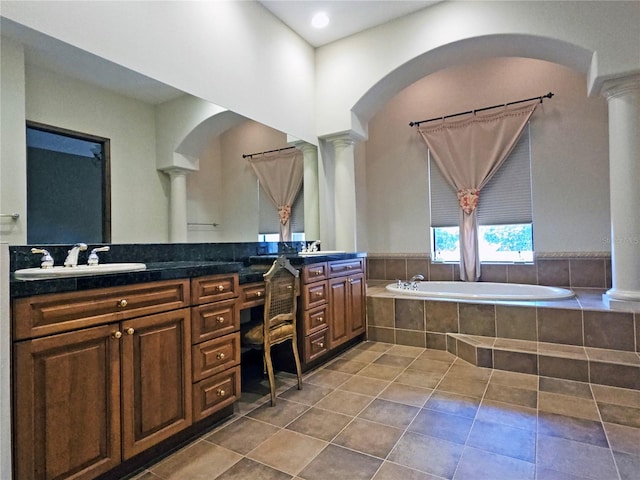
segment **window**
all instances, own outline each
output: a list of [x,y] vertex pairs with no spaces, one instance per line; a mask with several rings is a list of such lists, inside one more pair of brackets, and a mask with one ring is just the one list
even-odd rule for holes
[[[479,255],[481,262],[533,262],[533,240],[531,194],[530,139],[528,125],[514,149],[500,169],[482,190],[477,214],[478,226]],[[459,242],[459,225],[460,210],[455,192],[446,182],[437,167],[429,160],[430,201],[432,241],[431,259],[436,262],[456,262],[460,261]]]
[[67,130],[27,121],[26,137],[27,141],[27,240],[29,244],[107,243],[111,241],[109,162],[109,139]]
[[[279,215],[277,209],[269,199],[264,191],[258,181],[259,195],[259,230],[258,241],[277,242],[281,240],[279,234],[280,228]],[[290,220],[291,241],[305,241],[304,228],[304,184],[297,195],[292,208]]]

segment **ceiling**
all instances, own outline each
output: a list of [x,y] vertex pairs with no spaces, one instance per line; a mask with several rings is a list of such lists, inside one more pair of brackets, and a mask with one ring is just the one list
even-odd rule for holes
[[[179,90],[65,43],[1,17],[2,34],[15,38],[25,45],[25,59],[28,64],[36,65],[73,78],[152,104],[159,104],[182,95]],[[443,0],[256,0],[315,48],[430,6]],[[331,18],[330,24],[321,31],[310,26],[311,17],[320,10],[325,11]]]
[[[314,47],[319,47],[326,44],[387,22],[433,5],[442,0],[293,0],[257,0],[267,9]],[[316,12],[326,12],[330,18],[330,24],[323,29],[317,29],[311,26],[311,19]]]

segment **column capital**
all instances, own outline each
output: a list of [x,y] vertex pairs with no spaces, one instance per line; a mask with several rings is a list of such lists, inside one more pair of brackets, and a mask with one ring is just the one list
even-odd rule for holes
[[292,146],[294,146],[300,150],[301,150],[303,154],[313,153],[317,153],[317,151],[318,147],[316,145],[300,140],[301,141],[290,142]]
[[366,139],[358,134],[352,131],[348,131],[339,133],[325,137],[325,141],[326,140],[333,144],[334,148],[338,147],[343,147],[352,146],[359,142],[360,142]]
[[640,94],[640,74],[614,78],[604,81],[601,88],[602,95],[608,100],[628,94],[634,93],[636,94]]
[[159,169],[159,170],[168,175],[171,177],[181,176],[185,176],[190,173],[191,173],[196,170],[193,170],[186,168],[172,166],[170,167],[166,167]]

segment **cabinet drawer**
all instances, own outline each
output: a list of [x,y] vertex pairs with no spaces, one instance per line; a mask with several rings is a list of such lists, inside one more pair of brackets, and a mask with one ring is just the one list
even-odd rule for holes
[[305,284],[323,280],[325,280],[328,278],[327,271],[327,263],[323,262],[306,266],[302,270],[302,282]]
[[185,307],[189,305],[189,280],[185,279],[80,291],[76,292],[49,294],[17,299],[13,302],[14,340],[43,336],[77,329]]
[[264,304],[265,295],[266,293],[264,281],[247,284],[240,286],[240,309],[248,308]]
[[357,259],[353,259],[344,261],[335,261],[329,263],[329,274],[332,276],[338,276],[351,274],[356,273],[360,273],[364,271],[364,262],[362,258]]
[[326,329],[308,336],[304,338],[305,342],[304,357],[305,362],[309,362],[325,354],[328,350],[328,329]]
[[328,323],[328,314],[329,310],[327,304],[317,307],[310,310],[304,311],[304,330],[305,336],[316,332],[322,330],[327,327]]
[[308,309],[316,307],[326,303],[328,298],[327,291],[327,281],[304,285],[302,291],[302,309]]
[[220,372],[232,366],[240,364],[240,337],[239,333],[233,334],[207,341],[192,347],[193,375],[193,381],[196,382]]
[[192,339],[193,343],[199,343],[203,341],[229,334],[239,330],[240,324],[240,317],[238,305],[235,299],[231,299],[218,302],[192,307]]
[[201,381],[193,385],[193,411],[194,421],[200,420],[233,403],[241,397],[241,376],[240,365],[229,369],[219,374]]
[[239,282],[237,273],[227,275],[218,275],[196,278],[191,280],[191,301],[192,305],[196,305],[218,301],[237,297],[239,289]]

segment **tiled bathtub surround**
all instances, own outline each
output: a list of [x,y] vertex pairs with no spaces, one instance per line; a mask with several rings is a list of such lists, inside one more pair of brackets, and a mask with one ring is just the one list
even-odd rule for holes
[[447,350],[474,365],[518,372],[635,389],[640,389],[640,314],[608,310],[601,300],[602,290],[577,289],[575,299],[531,302],[460,303],[453,301],[438,301],[407,297],[395,297],[384,289],[386,282],[369,281],[367,293],[367,331],[369,340],[443,350]]
[[[550,253],[537,255],[535,264],[481,264],[481,281],[491,282],[532,284],[576,288],[593,288],[606,289],[611,288],[611,260],[609,254],[593,253],[595,254]],[[368,280],[388,280],[407,279],[417,274],[423,274],[426,280],[439,281],[448,281],[459,280],[459,268],[457,264],[431,263],[428,255],[381,254],[369,253],[367,261]]]

